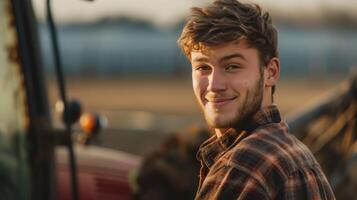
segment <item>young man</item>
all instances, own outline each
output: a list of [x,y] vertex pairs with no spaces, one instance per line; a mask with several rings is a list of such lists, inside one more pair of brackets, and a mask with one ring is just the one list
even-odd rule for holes
[[245,4],[234,0],[216,0],[208,7],[192,9],[192,15],[183,30],[179,43],[192,65],[192,77],[194,93],[202,110],[209,126],[215,132],[214,136],[203,143],[197,155],[202,165],[200,172],[200,183],[195,199],[220,199],[224,200],[237,199],[294,199],[298,200],[315,199],[335,199],[333,192],[319,165],[308,148],[289,133],[286,123],[282,122],[277,106],[273,104],[273,94],[280,72],[280,64],[277,48],[277,32],[268,13],[263,13],[258,5]]

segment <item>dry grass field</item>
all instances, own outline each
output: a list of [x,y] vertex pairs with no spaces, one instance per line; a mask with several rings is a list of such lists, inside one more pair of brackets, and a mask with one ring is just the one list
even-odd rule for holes
[[[71,77],[67,79],[68,96],[74,98],[80,99],[85,107],[91,110],[120,110],[143,111],[166,114],[177,114],[196,115],[200,112],[196,104],[192,91],[190,78],[149,78],[97,77]],[[285,114],[313,100],[323,96],[334,89],[343,79],[343,77],[326,79],[318,78],[286,78],[281,80],[277,86],[277,90],[275,99],[281,110]],[[58,97],[58,92],[52,78],[48,83],[48,88],[51,105]]]
[[[194,125],[205,126],[202,116],[195,101],[192,90],[190,78],[134,78],[112,77],[71,77],[67,79],[68,97],[75,98],[81,101],[85,111],[95,112],[104,115],[108,120],[108,126],[101,135],[99,145],[122,150],[137,154],[143,154],[158,146],[165,136],[163,133],[181,132]],[[343,79],[342,77],[326,79],[316,78],[296,78],[282,79],[278,85],[275,99],[281,110],[284,116],[290,112],[307,104],[312,101],[316,101],[336,88]],[[52,109],[58,97],[58,91],[56,87],[56,83],[52,79],[48,81],[48,89],[50,104]],[[56,116],[54,120],[56,124]]]

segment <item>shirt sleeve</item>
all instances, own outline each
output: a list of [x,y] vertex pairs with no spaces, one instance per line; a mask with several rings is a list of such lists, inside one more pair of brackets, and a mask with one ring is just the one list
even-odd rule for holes
[[195,199],[198,200],[209,200],[213,199],[222,200],[255,200],[259,199],[261,200],[270,199],[268,193],[262,184],[256,179],[244,170],[234,167],[225,165],[216,170],[212,172],[207,176],[200,189]]
[[316,199],[321,200],[335,200],[333,192],[325,176],[321,173],[321,169],[320,171],[318,165],[316,168],[312,167],[305,168],[297,171],[290,175],[285,183],[282,191],[278,195],[277,199],[292,200],[301,200],[299,199],[314,200]]

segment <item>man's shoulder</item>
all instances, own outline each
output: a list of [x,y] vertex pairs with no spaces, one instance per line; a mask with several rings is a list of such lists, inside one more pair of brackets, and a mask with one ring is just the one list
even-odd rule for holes
[[[305,145],[292,135],[281,129],[270,127],[266,127],[255,130],[251,134],[234,146],[222,156],[221,167],[227,171],[233,171],[237,174],[240,174],[244,180],[253,180],[263,188],[273,200],[278,195],[285,195],[296,192],[298,196],[304,198],[310,194],[300,193],[302,188],[307,188],[307,191],[312,192],[329,193],[333,198],[333,193],[319,165],[310,151]],[[320,185],[314,183],[322,183]]]
[[317,165],[317,163],[309,149],[305,145],[292,135],[282,128],[279,128],[279,124],[272,124],[254,131],[244,139],[229,150],[224,156],[228,161],[228,164],[234,167],[245,168],[254,172],[258,172],[265,173],[274,171],[284,177],[288,176],[295,171],[302,168]]

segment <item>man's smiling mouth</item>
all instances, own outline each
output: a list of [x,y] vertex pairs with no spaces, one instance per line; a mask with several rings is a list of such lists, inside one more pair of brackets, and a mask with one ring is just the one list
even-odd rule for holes
[[225,105],[233,101],[238,97],[236,96],[232,97],[228,97],[220,98],[205,98],[206,104],[209,104],[215,107],[220,107]]

